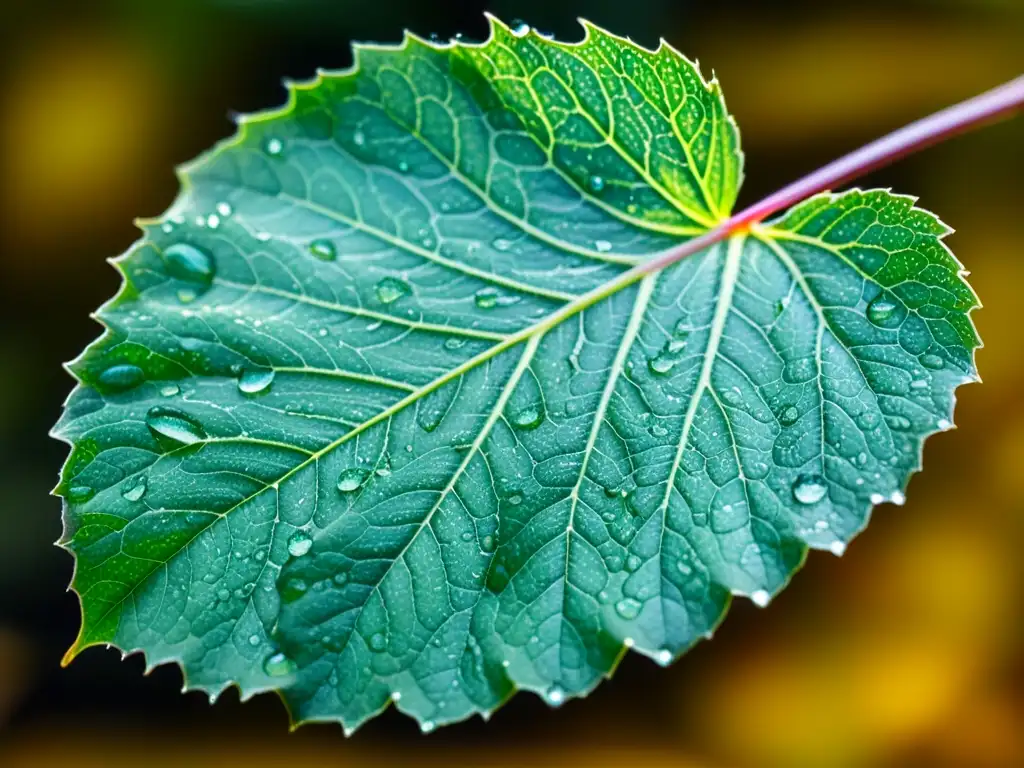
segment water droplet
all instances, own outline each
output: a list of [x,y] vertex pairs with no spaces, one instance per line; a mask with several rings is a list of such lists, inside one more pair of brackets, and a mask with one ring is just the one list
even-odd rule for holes
[[516,37],[522,37],[528,34],[530,30],[530,26],[526,22],[517,19],[512,22],[510,32]]
[[372,635],[369,641],[370,648],[375,652],[383,652],[387,647],[387,639],[385,634],[379,632]]
[[687,562],[680,558],[677,562],[677,569],[681,575],[685,576],[689,576],[692,572],[692,568]]
[[488,534],[481,538],[480,547],[483,552],[489,553],[494,551],[496,547],[495,537]]
[[283,150],[283,142],[279,139],[275,137],[268,137],[265,141],[263,146],[266,153],[272,156],[279,156]]
[[255,395],[268,391],[275,377],[275,371],[272,369],[250,369],[244,371],[239,378],[237,384],[239,391],[246,395]]
[[606,253],[612,250],[613,245],[610,241],[604,240],[597,240],[594,245],[596,250],[601,253]]
[[566,696],[564,689],[557,685],[554,685],[545,692],[545,700],[552,706],[557,707],[564,703]]
[[468,531],[461,534],[462,541],[469,542],[474,539],[474,534]]
[[191,444],[205,440],[207,436],[200,424],[183,412],[176,409],[162,406],[155,406],[147,411],[146,422],[148,427],[152,433],[182,444]]
[[897,312],[898,306],[891,300],[886,298],[884,294],[881,294],[871,301],[867,308],[867,315],[869,320],[875,325],[881,327],[889,327],[890,322],[897,317]]
[[591,192],[600,193],[605,187],[605,180],[599,175],[590,175],[587,181],[587,185]]
[[283,654],[279,652],[271,655],[264,661],[263,668],[266,674],[273,677],[279,677],[293,674],[296,668],[295,663]]
[[431,733],[436,728],[436,724],[432,721],[426,720],[420,723],[421,733]]
[[825,478],[817,474],[803,474],[798,476],[792,487],[792,494],[797,502],[807,505],[814,504],[822,500],[826,495],[828,490]]
[[354,144],[361,147],[364,146],[366,139],[365,134],[360,130],[356,130],[353,134],[352,139]]
[[300,557],[306,555],[311,549],[313,542],[309,534],[301,530],[296,532],[289,538],[287,547],[290,555],[294,557]]
[[489,287],[478,290],[474,296],[475,305],[482,309],[490,309],[494,307],[498,304],[499,293],[496,288]]
[[506,498],[507,503],[512,506],[517,506],[522,503],[523,499],[522,494],[514,493]]
[[183,304],[188,304],[196,300],[198,294],[194,289],[188,288],[182,288],[176,291],[176,295],[179,302]]
[[945,361],[941,356],[934,354],[924,354],[919,359],[920,362],[924,367],[935,370],[939,370],[945,367]]
[[377,299],[383,304],[387,305],[395,302],[411,292],[410,286],[405,282],[396,278],[389,277],[381,280],[375,285],[375,291]]
[[221,222],[220,217],[216,214],[210,214],[207,218],[206,222],[208,227],[212,229],[218,228]]
[[771,595],[765,590],[761,589],[753,592],[750,597],[753,603],[757,606],[763,608],[767,606],[771,599]]
[[842,556],[846,549],[846,543],[840,540],[836,540],[831,543],[829,548],[832,553],[837,556]]
[[337,255],[336,247],[332,241],[325,239],[318,239],[312,241],[309,245],[309,249],[310,253],[320,260],[327,261],[332,261],[336,259]]
[[890,498],[891,503],[898,505],[902,505],[905,503],[906,499],[905,495],[899,491],[894,491]]
[[632,572],[636,571],[641,566],[642,562],[641,558],[634,554],[629,556],[626,560],[625,566],[627,571]]
[[167,248],[164,252],[164,259],[167,265],[169,273],[174,277],[191,282],[206,284],[212,280],[214,275],[214,266],[213,259],[204,251],[187,243],[177,243]]
[[498,238],[493,241],[492,245],[494,249],[500,252],[506,252],[512,248],[513,244],[511,240],[504,238]]
[[649,432],[652,436],[657,437],[663,437],[668,435],[668,429],[663,426],[659,424],[655,424],[650,427]]
[[148,482],[145,475],[140,475],[133,478],[128,479],[121,485],[121,494],[124,499],[131,502],[136,502],[141,500],[147,492]]
[[779,422],[784,426],[789,426],[795,423],[798,419],[800,414],[797,408],[791,404],[781,409],[778,416]]
[[462,348],[466,343],[465,339],[454,337],[449,337],[444,343],[444,348],[451,351]]
[[231,205],[226,202],[221,202],[217,204],[216,208],[219,214],[224,217],[227,217],[231,215],[233,211]]
[[345,470],[340,474],[337,486],[338,490],[343,493],[351,493],[358,490],[365,482],[368,476],[368,472],[361,468],[350,468]]
[[949,419],[942,418],[937,421],[937,428],[943,431],[946,431],[952,428],[952,423]]
[[667,649],[663,649],[658,652],[656,659],[658,663],[662,666],[668,666],[672,662],[673,656],[672,652]]
[[251,634],[248,639],[249,644],[254,647],[260,645],[260,637],[255,634]]
[[532,405],[524,408],[515,413],[512,419],[513,423],[517,428],[525,430],[531,430],[536,428],[544,421],[544,410],[542,406],[538,405]]
[[163,386],[160,390],[160,394],[165,397],[171,397],[175,396],[179,394],[180,390],[178,386],[174,384],[170,384]]
[[85,485],[77,485],[69,488],[66,495],[67,499],[74,503],[83,503],[89,500],[95,495],[95,491],[92,487]]
[[641,605],[637,600],[630,598],[625,598],[616,603],[615,609],[619,616],[627,620],[633,620],[640,614]]
[[142,383],[145,377],[143,370],[137,366],[130,364],[115,364],[104,370],[98,377],[99,383],[112,390],[121,391],[128,390]]

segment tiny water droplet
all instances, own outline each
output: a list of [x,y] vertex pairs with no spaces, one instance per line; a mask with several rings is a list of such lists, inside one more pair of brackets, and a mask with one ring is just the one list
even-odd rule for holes
[[512,248],[513,244],[511,240],[504,238],[498,238],[493,241],[492,245],[494,249],[500,252],[506,252]]
[[132,364],[115,364],[104,370],[98,377],[100,383],[111,390],[122,391],[136,387],[144,380],[145,375],[142,369]]
[[130,478],[123,483],[121,489],[121,494],[124,499],[131,502],[136,502],[141,500],[147,492],[148,486],[148,482],[145,475],[140,475],[134,478]]
[[884,294],[881,294],[871,301],[867,308],[867,315],[869,320],[875,325],[881,327],[887,327],[888,323],[896,316],[898,306],[891,300],[886,298]]
[[528,34],[530,30],[530,26],[526,22],[517,19],[512,21],[510,32],[516,37],[522,37]]
[[268,391],[275,377],[275,371],[272,369],[249,369],[242,372],[238,380],[237,384],[239,391],[246,395],[256,395]]
[[591,192],[600,193],[605,187],[605,181],[602,176],[594,174],[590,176],[587,181],[587,185]]
[[221,216],[226,217],[230,216],[233,212],[232,208],[230,204],[226,202],[219,202],[216,207],[217,211]]
[[656,659],[658,663],[662,666],[668,666],[672,662],[673,656],[672,652],[667,649],[663,649],[658,652]]
[[753,592],[750,597],[753,603],[757,606],[763,608],[767,606],[771,599],[771,595],[765,590],[761,589]]
[[295,671],[296,667],[293,661],[288,658],[284,654],[279,652],[271,655],[264,661],[263,668],[266,674],[273,677],[279,677],[291,674]]
[[612,250],[613,245],[610,241],[604,240],[597,240],[594,245],[596,250],[602,253],[606,253]]
[[294,557],[300,557],[306,555],[311,549],[313,542],[308,533],[300,530],[295,532],[289,539],[287,547],[290,555]]
[[480,547],[483,552],[489,553],[494,551],[496,545],[494,536],[487,534],[481,540]]
[[625,565],[628,572],[634,572],[640,568],[642,561],[640,557],[634,554],[627,557]]
[[74,503],[83,503],[89,500],[95,495],[95,491],[92,487],[85,485],[77,485],[69,488],[67,494],[67,499]]
[[309,250],[312,255],[321,260],[326,261],[332,261],[336,259],[337,255],[336,247],[332,241],[325,239],[316,239],[309,243]]
[[444,343],[444,348],[451,351],[462,348],[466,343],[465,339],[454,337],[449,337]]
[[341,473],[337,484],[338,490],[343,493],[351,493],[358,490],[365,482],[368,476],[368,472],[361,468],[348,468]]
[[490,309],[498,305],[499,293],[496,288],[486,287],[477,291],[474,296],[474,300],[477,307],[483,309]]
[[651,372],[658,375],[664,375],[670,372],[677,362],[670,356],[663,353],[662,352],[648,360],[648,367]]
[[347,572],[340,572],[335,574],[332,579],[335,585],[340,586],[344,586],[348,581],[348,576]]
[[544,421],[544,410],[542,406],[538,405],[530,405],[516,412],[512,419],[513,423],[517,428],[525,430],[531,430],[536,428]]
[[397,278],[389,277],[381,280],[376,284],[375,289],[376,297],[381,303],[386,305],[391,304],[412,292],[410,286],[405,282]]
[[461,534],[461,539],[465,542],[471,542],[474,538],[474,534],[468,531]]
[[160,390],[160,394],[165,397],[171,397],[175,396],[179,394],[180,390],[178,386],[174,384],[170,384],[163,386]]
[[283,142],[279,139],[275,137],[268,137],[265,141],[263,146],[266,153],[272,156],[279,156],[283,150]]
[[554,685],[546,691],[545,696],[546,701],[552,706],[557,707],[565,702],[566,696],[564,689],[557,685]]
[[194,289],[188,288],[182,288],[176,291],[176,295],[179,302],[183,304],[188,304],[196,300],[198,294]]
[[402,173],[407,173],[410,168],[408,161],[403,160],[398,163],[398,170]]
[[802,504],[808,505],[817,503],[823,499],[826,495],[828,490],[825,478],[817,474],[802,474],[797,478],[792,487],[792,493],[795,500]]
[[221,222],[219,215],[215,214],[210,214],[207,218],[206,222],[208,227],[212,229],[218,228]]
[[778,416],[779,422],[784,426],[790,426],[798,420],[800,414],[797,408],[791,404],[781,409]]
[[207,436],[200,424],[183,412],[176,409],[162,406],[155,406],[147,411],[146,422],[148,427],[152,433],[182,444],[191,444],[205,440]]
[[637,600],[630,598],[624,598],[616,603],[615,610],[621,618],[628,620],[633,620],[640,614],[641,605]]
[[361,147],[364,146],[366,139],[365,134],[360,130],[358,130],[353,133],[352,139],[354,144]]
[[379,632],[372,635],[369,641],[370,648],[375,652],[383,652],[387,646],[387,637],[382,633]]
[[226,588],[222,588],[217,591],[217,596],[218,600],[222,601],[226,601],[230,599],[231,595],[230,591]]

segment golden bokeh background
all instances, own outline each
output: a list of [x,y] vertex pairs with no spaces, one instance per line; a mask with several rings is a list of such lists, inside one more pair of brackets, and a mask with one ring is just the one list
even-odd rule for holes
[[905,507],[882,506],[843,558],[813,552],[805,568],[766,611],[739,600],[712,642],[702,644],[667,671],[633,657],[590,697],[555,710],[522,693],[485,725],[478,719],[423,737],[412,722],[392,710],[347,740],[336,726],[309,726],[289,735],[284,710],[272,695],[241,704],[231,691],[211,708],[200,694],[181,695],[178,670],[164,667],[144,678],[141,659],[93,649],[62,671],[57,663],[77,631],[78,602],[66,591],[72,559],[50,545],[60,533],[58,501],[48,495],[66,450],[46,435],[72,382],[59,367],[99,333],[87,314],[116,290],[117,276],[104,262],[134,240],[133,218],[160,214],[177,191],[172,169],[232,132],[229,113],[270,107],[284,100],[280,77],[307,79],[317,66],[344,67],[352,39],[396,41],[406,26],[421,34],[484,36],[483,9],[575,39],[579,15],[650,46],[661,36],[717,74],[742,128],[748,175],[743,204],[888,130],[1024,72],[1024,0],[849,0],[845,3],[666,0],[498,0],[463,4],[394,0],[11,0],[0,23],[0,484],[0,766],[365,766],[388,765],[489,766],[1024,766],[1024,301],[1024,117],[961,137],[873,174],[861,183],[913,194],[959,231],[947,241],[967,267],[984,307],[975,317],[986,345],[977,358],[984,383],[962,389],[955,431],[931,438]]

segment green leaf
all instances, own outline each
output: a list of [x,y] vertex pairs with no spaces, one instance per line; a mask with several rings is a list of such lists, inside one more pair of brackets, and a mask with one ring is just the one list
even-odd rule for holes
[[628,269],[722,221],[731,211],[741,179],[742,154],[717,84],[665,43],[652,53],[588,25],[581,44],[562,44],[494,22],[486,44],[436,46],[409,36],[400,47],[359,46],[354,69],[292,87],[285,109],[244,119],[238,134],[183,172],[183,193],[163,219],[142,223],[144,237],[116,263],[125,286],[97,315],[107,330],[71,367],[79,382],[54,433],[74,446],[57,491],[66,499],[64,545],[74,553],[84,626],[68,657],[103,642],[144,652],[148,664],[180,662],[187,686],[216,695],[233,683],[244,695],[278,689],[296,721],[330,720],[352,729],[393,702],[427,729],[498,708],[518,688],[538,692],[552,705],[592,690],[630,647],[666,665],[717,627],[735,593],[767,605],[814,547],[840,553],[882,500],[900,501],[928,434],[951,426],[955,386],[974,377],[973,294],[942,240],[948,229],[909,199],[883,191],[823,195],[659,272]]

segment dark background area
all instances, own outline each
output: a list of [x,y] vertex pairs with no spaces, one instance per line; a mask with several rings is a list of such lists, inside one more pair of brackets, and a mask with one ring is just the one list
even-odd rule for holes
[[353,39],[396,43],[406,27],[420,35],[485,37],[484,9],[575,41],[578,15],[650,47],[663,37],[720,78],[730,108],[740,123],[747,164],[740,206],[884,132],[1024,72],[1024,3],[1020,0],[860,0],[841,3],[667,0],[500,0],[459,4],[401,0],[14,0],[5,4],[0,32],[0,583],[0,765],[375,765],[379,764],[789,766],[1024,765],[1024,356],[1020,298],[1024,284],[1024,118],[986,128],[878,171],[860,183],[913,194],[959,231],[947,241],[967,267],[985,306],[975,317],[987,346],[978,356],[984,383],[962,389],[956,431],[930,439],[904,508],[884,506],[842,559],[818,552],[767,612],[739,600],[718,635],[666,670],[633,656],[589,698],[553,711],[530,694],[519,694],[486,725],[478,719],[423,737],[412,721],[391,710],[346,741],[338,726],[308,726],[289,736],[284,709],[272,695],[241,704],[230,691],[211,708],[200,694],[179,695],[179,670],[167,666],[143,677],[141,659],[95,648],[62,671],[58,662],[78,631],[78,600],[68,592],[72,558],[51,544],[60,534],[60,503],[49,494],[67,450],[47,435],[73,382],[60,368],[100,332],[87,315],[118,288],[117,274],[102,261],[123,251],[138,236],[131,220],[163,212],[178,190],[173,168],[234,131],[229,116],[282,103],[281,78],[309,79],[317,67],[347,67]]

